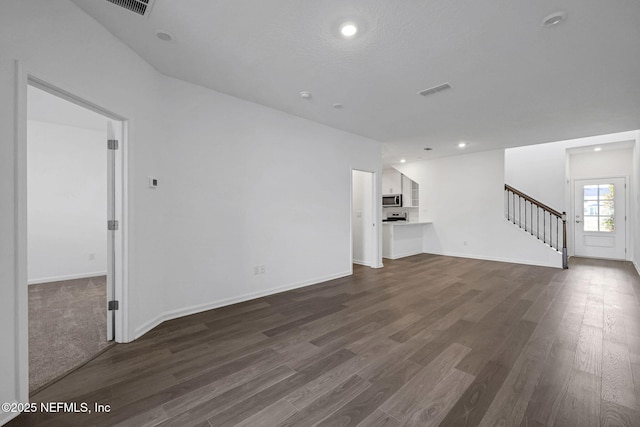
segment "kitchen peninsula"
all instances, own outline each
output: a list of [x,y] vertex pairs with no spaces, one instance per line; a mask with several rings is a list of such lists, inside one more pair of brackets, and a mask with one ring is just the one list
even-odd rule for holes
[[382,249],[382,257],[390,259],[396,259],[418,254],[423,253],[423,228],[432,222],[424,222],[394,221],[392,222],[383,222],[382,233],[382,238],[383,242]]

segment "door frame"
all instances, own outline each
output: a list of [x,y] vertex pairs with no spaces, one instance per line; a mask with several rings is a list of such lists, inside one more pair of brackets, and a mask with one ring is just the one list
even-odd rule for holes
[[570,218],[572,223],[571,232],[573,235],[571,241],[573,245],[572,252],[574,257],[576,255],[576,241],[577,237],[576,228],[577,225],[575,221],[576,211],[576,181],[600,180],[615,179],[623,179],[625,184],[625,193],[624,197],[625,201],[625,210],[624,214],[625,218],[625,255],[624,260],[629,261],[630,259],[630,226],[630,222],[628,219],[630,216],[630,203],[629,196],[630,190],[629,186],[630,180],[630,176],[606,176],[602,177],[576,178],[571,178],[571,206],[570,204],[571,214]]
[[373,220],[373,229],[372,233],[373,237],[371,250],[373,258],[373,264],[367,267],[375,268],[379,268],[383,267],[382,263],[381,248],[381,230],[379,212],[380,203],[381,198],[379,192],[379,172],[355,167],[351,167],[349,170],[350,187],[349,210],[350,215],[349,220],[350,238],[349,243],[350,247],[349,254],[350,273],[353,274],[353,188],[353,171],[370,173],[372,177],[372,191],[371,216]]
[[27,91],[29,84],[120,123],[121,135],[120,147],[115,157],[116,218],[119,222],[119,230],[115,234],[114,279],[114,298],[120,302],[120,306],[115,315],[115,342],[129,342],[128,286],[129,266],[128,260],[130,227],[129,228],[129,193],[128,189],[129,151],[129,123],[127,118],[100,106],[70,91],[63,89],[64,85],[54,84],[52,79],[41,77],[29,70],[19,61],[15,61],[15,111],[14,120],[15,132],[14,149],[15,185],[14,189],[15,201],[14,227],[15,231],[14,251],[16,255],[14,289],[16,313],[16,373],[17,395],[24,402],[29,402],[29,386],[28,371],[29,367],[28,346],[28,290],[27,215]]

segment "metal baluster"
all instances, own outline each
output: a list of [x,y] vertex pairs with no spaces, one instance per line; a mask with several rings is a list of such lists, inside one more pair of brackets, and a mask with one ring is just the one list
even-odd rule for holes
[[509,192],[507,189],[505,192],[506,196],[507,214],[507,219],[509,220],[510,207],[509,198]]
[[546,243],[546,219],[545,212],[543,209],[543,242]]

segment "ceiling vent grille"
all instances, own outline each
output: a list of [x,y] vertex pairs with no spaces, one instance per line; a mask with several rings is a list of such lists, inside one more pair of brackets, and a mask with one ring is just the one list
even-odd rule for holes
[[108,1],[140,15],[144,16],[147,11],[149,7],[149,0],[106,0]]
[[431,88],[425,89],[417,92],[419,95],[426,96],[438,93],[448,89],[449,89],[453,88],[452,87],[448,82],[443,84],[435,86]]

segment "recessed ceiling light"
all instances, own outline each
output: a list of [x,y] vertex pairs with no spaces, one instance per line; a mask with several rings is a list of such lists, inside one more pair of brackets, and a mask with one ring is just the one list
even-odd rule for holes
[[556,12],[549,15],[544,18],[541,25],[548,28],[553,27],[565,21],[567,17],[567,12],[562,11],[560,12]]
[[600,147],[595,147],[594,150],[595,151],[597,152],[602,150],[602,148]]
[[156,34],[156,35],[160,40],[165,41],[171,41],[173,40],[173,36],[170,34],[166,32],[162,31],[158,31]]
[[424,150],[427,151],[431,151],[434,150],[430,147],[425,147]]
[[341,109],[343,108],[343,104],[337,103],[336,103],[332,105],[333,107],[333,108],[337,109]]
[[466,147],[467,144],[464,142],[460,142],[458,145],[459,148],[463,148]]
[[340,30],[341,34],[345,37],[352,37],[356,34],[358,30],[357,26],[353,23],[344,23],[340,28]]
[[406,158],[405,160],[404,158],[400,160],[400,163],[406,163]]
[[302,99],[310,99],[312,96],[310,92],[308,91],[303,91],[299,92],[299,94]]

